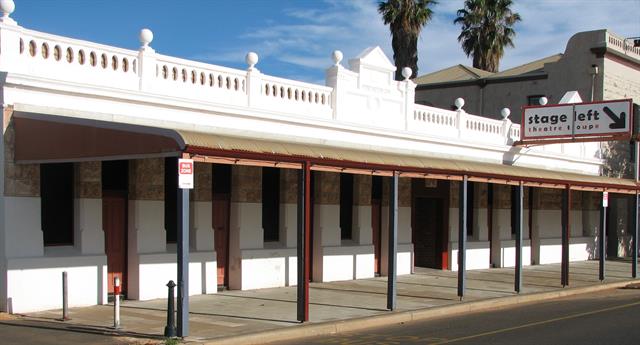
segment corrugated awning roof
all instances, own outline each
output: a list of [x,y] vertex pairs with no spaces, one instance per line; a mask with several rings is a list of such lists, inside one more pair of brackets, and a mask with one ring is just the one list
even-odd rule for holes
[[268,160],[289,157],[291,161],[309,159],[314,165],[328,167],[333,166],[374,171],[393,170],[409,173],[441,175],[442,177],[468,175],[489,182],[493,181],[514,182],[523,180],[537,184],[555,184],[559,186],[569,184],[580,184],[586,187],[601,187],[626,189],[630,192],[637,188],[634,180],[621,179],[542,169],[462,160],[419,156],[410,154],[388,153],[331,147],[297,143],[291,143],[214,135],[189,131],[178,131],[186,146],[185,151],[196,154],[204,154],[208,152],[214,156],[218,154],[228,158],[229,153],[246,153],[249,158],[255,159],[261,156]]

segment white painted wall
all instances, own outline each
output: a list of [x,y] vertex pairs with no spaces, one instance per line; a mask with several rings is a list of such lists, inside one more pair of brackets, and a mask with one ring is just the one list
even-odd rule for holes
[[62,309],[62,272],[66,271],[68,275],[68,307],[76,307],[107,303],[107,276],[106,255],[96,256],[55,256],[23,258],[9,258],[7,264],[8,271],[7,304],[10,313],[23,313],[51,309]]
[[212,202],[191,202],[190,205],[190,247],[197,251],[214,251],[214,230],[212,224]]
[[[490,245],[489,241],[470,241],[466,243],[466,269],[469,270],[490,268]],[[450,242],[449,245],[449,266],[453,272],[458,270],[458,241],[454,242]]]
[[[488,241],[488,231],[487,208],[475,208],[473,214],[473,232],[472,239],[478,241]],[[456,211],[455,217],[457,222],[458,216],[458,208],[453,208],[455,209],[450,209],[450,213]]]
[[[500,244],[500,250],[498,258],[496,260],[500,265],[496,267],[513,267],[516,265],[515,252],[515,240],[504,240],[499,242]],[[523,239],[522,244],[522,266],[529,266],[531,263],[531,241],[529,240]]]
[[[143,300],[158,298],[167,298],[167,284],[169,280],[177,281],[177,257],[175,244],[167,244],[164,226],[164,201],[129,200],[128,259],[128,298]],[[213,230],[211,226],[211,211],[207,209],[207,202],[196,202],[190,209],[191,214],[190,223],[190,242],[193,235],[203,242],[190,247],[189,273],[189,294],[216,293],[217,289],[216,255],[213,249]]]
[[[4,142],[5,122],[3,116],[3,120],[0,120],[0,245],[0,311],[6,311],[7,309],[6,303],[7,299],[7,281],[6,258],[6,235],[5,228],[6,224],[5,201],[4,190],[5,176],[4,172],[5,166],[5,161],[4,150],[5,152]],[[2,107],[3,112],[4,114],[4,107]]]
[[40,206],[41,202],[39,197],[4,197],[5,215],[11,215],[3,219],[5,230],[5,241],[3,244],[7,258],[28,257],[36,257],[43,256],[44,252],[43,236],[41,228],[41,217]]
[[353,206],[353,218],[352,233],[353,241],[358,244],[363,245],[367,245],[372,244],[372,234],[373,230],[371,221],[372,219],[371,206]]
[[94,254],[105,254],[104,232],[102,226],[102,199],[94,199],[76,198],[74,201],[74,245],[83,255]]
[[[141,300],[146,300],[158,298],[166,298],[168,293],[167,283],[171,280],[177,283],[177,253],[140,254],[138,258],[139,264],[139,279],[135,282],[138,286],[137,295],[130,298]],[[209,293],[215,293],[217,290],[217,276],[215,256],[215,252],[191,252],[189,260],[189,295],[193,295]],[[131,290],[132,279],[129,284],[130,294],[136,292]]]
[[313,260],[312,281],[319,282],[324,281],[324,274],[323,269],[325,268],[324,259],[324,247],[336,247],[340,245],[341,241],[341,237],[339,223],[339,205],[334,205],[314,204],[313,231],[313,237],[312,241],[313,249]]
[[324,282],[374,277],[374,248],[372,243],[371,210],[370,206],[354,206],[353,231],[353,240],[341,240],[341,230],[339,226],[339,205],[330,205],[318,204],[314,206],[313,271],[313,281]]
[[128,244],[130,257],[133,255],[147,253],[157,253],[166,252],[167,248],[166,243],[166,231],[164,227],[164,201],[134,200],[129,200],[129,211]]
[[[0,119],[0,311],[7,311],[7,256],[5,247],[7,242],[5,229],[6,225],[6,218],[4,196],[4,159],[5,161],[4,152],[4,136],[5,128],[9,125],[4,115]],[[2,107],[3,114],[4,114],[4,107]],[[0,91],[0,97],[2,94]]]
[[[515,235],[512,231],[511,226],[511,209],[493,209],[493,225],[492,240],[494,244],[492,248],[492,252],[493,262],[491,263],[493,267],[511,267],[515,266]],[[529,216],[529,209],[523,209],[522,236],[523,243],[522,254],[523,265],[531,265],[532,251],[531,242],[529,238],[529,228],[528,224]]]
[[322,261],[323,269],[322,282],[358,279],[363,278],[369,278],[374,276],[374,262],[373,245],[352,246],[346,245],[341,246],[327,246],[323,247],[323,254]]
[[230,222],[229,245],[229,289],[243,289],[242,277],[243,259],[242,251],[246,249],[259,249],[263,248],[262,207],[262,203],[248,203],[232,202],[230,205]]
[[296,248],[284,248],[275,243],[266,243],[264,249],[248,249],[240,251],[241,271],[241,290],[245,290],[277,287],[292,286],[297,284],[297,256]]
[[[61,307],[61,279],[62,271],[67,271],[69,276],[69,305],[73,307],[106,303],[106,257],[104,253],[104,236],[102,230],[101,199],[75,199],[75,219],[74,240],[75,246],[44,247],[40,216],[40,197],[3,197],[3,211],[12,216],[2,218],[3,235],[4,239],[2,243],[3,264],[6,269],[3,273],[3,302],[5,309],[17,313]],[[47,284],[48,289],[42,289],[42,283]]]
[[[569,261],[583,261],[597,258],[597,245],[596,238],[592,237],[572,237],[569,241]],[[560,263],[562,260],[562,242],[561,238],[548,238],[540,240],[540,264]]]
[[[411,241],[412,232],[411,223],[411,207],[398,207],[398,227],[397,250],[396,262],[398,275],[405,274],[411,274],[413,271],[413,244]],[[388,260],[389,212],[389,206],[382,206],[381,209],[381,270],[381,275],[388,275]]]
[[287,248],[293,248],[297,247],[297,204],[289,204],[281,203],[280,206],[280,230],[279,234],[280,242]]
[[242,290],[288,286],[297,284],[297,261],[295,248],[275,248],[269,249],[262,249],[242,250]]

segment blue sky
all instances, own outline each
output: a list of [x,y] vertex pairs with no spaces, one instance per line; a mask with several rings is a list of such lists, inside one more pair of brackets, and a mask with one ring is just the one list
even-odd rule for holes
[[[257,67],[266,74],[324,84],[324,70],[331,65],[331,52],[336,49],[343,51],[346,61],[368,47],[379,45],[392,58],[391,42],[388,27],[384,26],[377,11],[377,1],[371,0],[172,0],[14,0],[16,5],[12,18],[25,28],[131,49],[139,48],[138,31],[147,26],[154,32],[154,41],[150,44],[158,53],[236,68],[247,68],[243,58],[248,51],[255,51],[261,57]],[[606,28],[623,37],[640,36],[640,0],[514,0],[514,9],[524,18],[516,27],[515,49],[508,49],[501,63],[501,70],[564,51],[567,40],[576,32]],[[463,0],[440,0],[432,20],[424,29],[419,44],[419,74],[429,73],[458,63],[470,65],[470,61],[463,53],[457,40],[460,28],[452,23],[457,9],[463,8]]]

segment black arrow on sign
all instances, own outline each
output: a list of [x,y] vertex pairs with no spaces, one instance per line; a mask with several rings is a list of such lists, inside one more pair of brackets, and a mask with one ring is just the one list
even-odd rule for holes
[[609,124],[609,128],[612,129],[624,129],[626,126],[626,114],[625,112],[621,112],[619,117],[609,108],[605,106],[603,110],[608,117],[610,117],[613,122],[613,123]]

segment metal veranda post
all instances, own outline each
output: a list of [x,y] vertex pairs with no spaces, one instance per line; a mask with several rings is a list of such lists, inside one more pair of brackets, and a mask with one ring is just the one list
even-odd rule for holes
[[[638,250],[638,232],[639,220],[638,218],[639,214],[638,209],[640,206],[638,198],[638,191],[636,191],[634,202],[634,213],[632,233],[632,277],[637,278]],[[637,185],[640,181],[640,143],[637,137],[634,142],[635,164],[635,179]],[[638,113],[636,110],[636,115]]]
[[397,264],[396,258],[397,256],[397,234],[398,224],[397,220],[398,212],[398,182],[399,176],[397,171],[394,171],[393,174],[390,189],[389,218],[388,258],[387,306],[387,309],[392,310],[396,309],[397,270],[396,272]]
[[177,336],[182,337],[188,336],[189,332],[189,301],[188,286],[189,274],[188,270],[189,258],[189,189],[179,189],[177,195],[178,195],[177,206],[177,221],[178,225],[177,230],[178,234],[177,239],[178,283],[178,288],[177,293],[178,297],[177,310]]
[[466,174],[460,183],[459,194],[459,228],[458,251],[458,285],[457,289],[460,300],[464,298],[465,289],[466,267],[466,248],[467,226],[467,213],[468,177]]
[[521,293],[522,281],[522,237],[523,215],[523,191],[524,189],[522,181],[518,186],[514,186],[515,191],[514,196],[516,197],[515,222],[514,227],[515,225],[515,259],[516,263],[515,270],[514,289],[517,293]]
[[307,255],[307,217],[309,216],[307,210],[310,206],[307,202],[307,198],[310,191],[307,183],[310,178],[309,164],[305,161],[298,175],[298,194],[297,217],[297,308],[297,320],[301,322],[308,321],[309,289],[308,291],[309,272],[306,268],[309,259]]
[[570,223],[571,192],[569,184],[563,189],[562,196],[562,252],[561,275],[561,283],[563,287],[568,286],[569,284],[569,245]]
[[606,210],[607,208],[605,202],[605,191],[602,194],[602,204],[600,210],[600,224],[598,238],[599,236],[598,244],[599,266],[599,280],[602,282],[605,278],[605,262],[606,254],[605,250],[607,221],[606,218]]
[[638,209],[640,207],[639,200],[639,196],[637,191],[634,197],[634,213],[633,217],[632,240],[632,277],[637,278],[638,253],[638,232],[639,222],[638,218],[639,214]]

